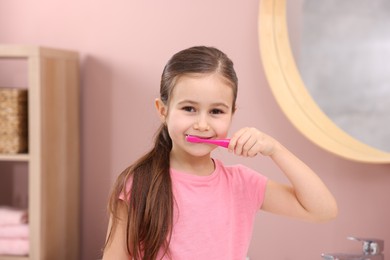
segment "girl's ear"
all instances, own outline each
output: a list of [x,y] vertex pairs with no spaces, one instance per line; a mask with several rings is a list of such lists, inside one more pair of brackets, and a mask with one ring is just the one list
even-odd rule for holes
[[165,104],[164,104],[160,98],[156,98],[155,101],[155,105],[158,115],[159,116],[162,123],[165,123],[167,114],[167,108]]
[[233,116],[236,111],[237,109],[237,106],[235,106],[232,112]]

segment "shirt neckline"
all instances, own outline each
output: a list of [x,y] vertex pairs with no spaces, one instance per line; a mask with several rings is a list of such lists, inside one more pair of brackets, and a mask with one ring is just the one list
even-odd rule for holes
[[213,179],[217,177],[221,166],[220,165],[220,161],[212,158],[213,161],[215,166],[214,170],[210,175],[202,176],[193,174],[183,171],[179,171],[173,168],[170,169],[171,177],[175,179],[187,181],[198,182],[208,182]]

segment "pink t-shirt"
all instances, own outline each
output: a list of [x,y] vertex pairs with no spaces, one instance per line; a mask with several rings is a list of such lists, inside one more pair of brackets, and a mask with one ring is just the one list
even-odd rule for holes
[[177,171],[171,168],[171,176],[175,201],[173,231],[169,248],[173,260],[244,260],[250,243],[256,211],[261,207],[264,197],[267,178],[253,170],[241,165],[224,166],[219,160],[215,160],[215,170],[210,176],[199,176]]

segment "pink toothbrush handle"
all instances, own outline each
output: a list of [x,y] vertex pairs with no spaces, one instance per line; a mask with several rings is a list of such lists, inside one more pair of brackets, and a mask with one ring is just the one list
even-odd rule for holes
[[195,143],[207,143],[216,145],[221,146],[227,148],[229,145],[230,139],[207,139],[199,138],[195,136],[187,136],[186,139],[188,142]]
[[227,148],[229,146],[230,140],[231,139],[217,139],[213,140],[210,140],[210,143],[223,147]]

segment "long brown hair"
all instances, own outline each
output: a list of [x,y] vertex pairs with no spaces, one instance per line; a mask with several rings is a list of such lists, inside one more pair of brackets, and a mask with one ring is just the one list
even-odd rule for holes
[[[106,245],[110,242],[112,233],[117,223],[117,211],[120,194],[128,198],[128,209],[126,243],[129,255],[135,260],[155,260],[160,251],[169,256],[169,246],[173,225],[174,199],[170,174],[170,152],[172,148],[172,142],[166,126],[162,124],[155,137],[153,148],[147,153],[120,174],[113,188],[109,203],[109,210],[113,217],[113,222]],[[222,52],[214,47],[196,46],[184,50],[177,53],[169,60],[164,69],[161,77],[160,92],[160,98],[165,105],[169,105],[170,97],[176,81],[179,76],[191,73],[220,73],[233,89],[233,108],[234,110],[237,94],[237,77],[231,60]],[[131,187],[125,187],[130,177],[132,181]]]

